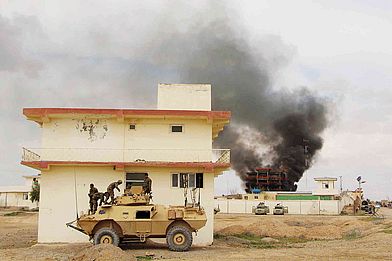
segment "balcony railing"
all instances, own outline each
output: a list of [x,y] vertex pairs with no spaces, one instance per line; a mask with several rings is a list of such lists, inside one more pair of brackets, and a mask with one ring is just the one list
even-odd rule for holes
[[22,160],[25,161],[40,161],[40,155],[38,155],[38,154],[34,152],[29,149],[23,148],[22,153]]
[[66,161],[89,162],[149,162],[153,161],[168,162],[203,162],[226,163],[230,163],[230,149],[224,149],[203,150],[193,149],[113,149],[91,148],[23,148],[22,157],[22,161],[28,162],[35,161]]

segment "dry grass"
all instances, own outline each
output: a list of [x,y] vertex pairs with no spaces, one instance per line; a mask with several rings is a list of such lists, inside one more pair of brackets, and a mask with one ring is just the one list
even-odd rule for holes
[[242,247],[259,248],[279,248],[298,247],[300,246],[295,244],[305,243],[309,241],[315,241],[310,239],[302,238],[289,237],[271,238],[262,237],[249,233],[245,233],[229,235],[224,235],[217,233],[214,236],[214,240],[220,241],[228,244],[242,246]]

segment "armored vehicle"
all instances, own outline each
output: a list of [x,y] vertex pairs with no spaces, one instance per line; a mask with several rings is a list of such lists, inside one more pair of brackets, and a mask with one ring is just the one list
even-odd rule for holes
[[276,215],[285,215],[283,214],[288,213],[288,208],[283,206],[284,205],[278,204],[274,207],[273,214]]
[[262,202],[260,202],[256,207],[254,210],[254,213],[257,215],[267,215],[270,211],[268,206],[267,206]]
[[71,223],[67,223],[67,226],[75,229],[89,236],[92,241],[96,244],[112,244],[117,246],[121,243],[136,242],[146,242],[146,238],[165,238],[169,249],[173,251],[188,251],[192,244],[192,233],[197,231],[205,226],[207,220],[205,212],[200,206],[189,205],[185,206],[171,206],[167,207],[162,205],[150,204],[150,195],[142,192],[141,188],[133,187],[122,196],[118,197],[113,205],[101,205],[94,214],[88,215],[83,215],[79,218]]

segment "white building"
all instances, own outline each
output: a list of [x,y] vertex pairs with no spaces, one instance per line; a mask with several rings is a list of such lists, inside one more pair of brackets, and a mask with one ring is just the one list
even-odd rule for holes
[[0,186],[0,207],[10,207],[25,208],[32,209],[38,207],[38,202],[31,202],[30,197],[30,193],[32,190],[32,182],[33,178],[37,178],[39,182],[40,176],[23,176],[25,180],[25,184],[18,186]]
[[339,194],[339,192],[337,188],[336,190],[335,183],[337,180],[337,178],[329,177],[320,177],[318,178],[314,178],[315,181],[317,185],[317,190],[316,188],[313,192],[313,195],[328,196],[340,195]]
[[93,183],[101,191],[105,191],[109,183],[121,179],[124,185],[142,181],[145,172],[153,181],[152,191],[154,203],[168,205],[180,205],[184,203],[183,190],[179,181],[180,175],[188,175],[190,179],[190,186],[201,187],[201,204],[205,208],[208,220],[206,226],[200,230],[194,240],[195,245],[210,245],[213,240],[214,177],[230,168],[230,150],[212,150],[212,142],[229,122],[231,112],[223,111],[211,111],[211,86],[206,84],[160,84],[158,90],[158,108],[153,110],[115,109],[49,108],[26,108],[23,112],[27,119],[38,123],[42,130],[42,147],[25,149],[22,164],[42,171],[38,238],[38,242],[84,242],[88,240],[87,236],[66,227],[65,223],[75,220],[76,212],[87,211],[89,183]]

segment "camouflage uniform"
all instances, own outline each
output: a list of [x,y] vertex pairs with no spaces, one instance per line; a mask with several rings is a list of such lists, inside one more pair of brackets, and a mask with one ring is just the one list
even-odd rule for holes
[[152,180],[147,176],[145,176],[143,186],[143,190],[145,194],[147,194],[151,193]]
[[[102,192],[98,192],[94,194],[94,199],[100,207],[105,201],[105,194],[107,194]],[[99,204],[98,202],[99,200]]]
[[97,209],[97,201],[95,195],[97,192],[98,194],[98,189],[93,186],[95,185],[91,184],[90,183],[90,188],[88,196],[89,196],[89,200],[90,210],[91,213],[95,213]]
[[121,180],[116,181],[118,182],[114,182],[110,184],[107,188],[107,193],[105,201],[106,204],[108,199],[110,196],[111,201],[110,204],[113,204],[114,202],[114,189],[117,189],[120,193],[120,188],[119,190],[118,186],[123,183],[122,182]]

